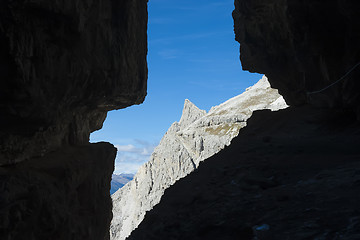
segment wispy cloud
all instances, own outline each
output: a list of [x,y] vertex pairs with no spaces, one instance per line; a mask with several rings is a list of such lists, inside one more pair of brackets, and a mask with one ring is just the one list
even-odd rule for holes
[[136,173],[139,167],[150,159],[150,157],[156,145],[156,144],[148,142],[144,140],[138,139],[132,139],[132,143],[124,145],[115,145],[118,151],[117,156],[115,160],[115,174],[126,173]]
[[159,50],[158,55],[164,59],[173,59],[178,58],[181,54],[181,52],[177,49],[164,49],[160,51]]
[[128,173],[135,174],[137,174],[136,173],[142,164],[138,164],[131,162],[116,162],[115,167],[114,175],[115,174]]
[[117,145],[115,146],[119,152],[136,152],[137,150],[135,146],[131,144],[127,144],[129,145]]

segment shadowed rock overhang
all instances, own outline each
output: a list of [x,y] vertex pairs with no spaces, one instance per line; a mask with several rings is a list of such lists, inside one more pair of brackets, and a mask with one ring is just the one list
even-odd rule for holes
[[[313,105],[323,107],[351,109],[360,117],[360,95],[359,90],[360,64],[360,15],[358,14],[360,7],[360,1],[344,0],[340,1],[334,0],[325,1],[321,0],[310,1],[290,0],[277,0],[273,1],[263,0],[235,0],[235,8],[233,14],[236,39],[240,44],[240,56],[242,64],[244,70],[266,74],[273,87],[279,89],[280,94],[284,96],[288,104],[295,106],[309,103]],[[350,73],[344,79],[338,82],[346,73]],[[323,89],[336,82],[337,83],[328,88]]]
[[142,103],[146,95],[147,77],[147,0],[125,0],[121,1],[103,0],[43,1],[42,0],[20,1],[1,0],[0,5],[0,192],[0,239],[106,239],[112,215],[111,211],[110,184],[116,153],[116,149],[109,143],[89,144],[90,133],[101,128],[108,111]]
[[143,102],[146,92],[147,66],[146,60],[147,48],[147,19],[146,0],[126,1],[54,1],[46,2],[37,0],[35,1],[2,1],[0,11],[0,77],[1,81],[0,96],[1,126],[0,165],[14,163],[36,155],[43,154],[62,145],[87,143],[92,131],[100,129],[108,111],[122,108]]

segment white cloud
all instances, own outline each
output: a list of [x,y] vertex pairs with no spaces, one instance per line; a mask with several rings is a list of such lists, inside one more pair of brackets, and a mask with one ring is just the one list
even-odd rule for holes
[[136,173],[139,167],[150,159],[150,157],[156,145],[152,143],[142,140],[137,139],[133,139],[131,144],[121,145],[114,145],[118,150],[117,156],[115,160],[115,174],[126,173]]
[[135,174],[137,172],[141,165],[129,162],[124,162],[126,163],[118,163],[115,165],[115,169],[114,174],[128,173]]
[[142,144],[139,141],[140,146],[137,147],[132,144],[124,145],[115,145],[118,151],[118,153],[134,153],[139,154],[145,156],[150,156],[152,153],[155,146],[156,145],[147,144],[149,145]]
[[137,150],[135,146],[131,144],[127,144],[129,145],[115,145],[115,146],[119,152],[136,152]]

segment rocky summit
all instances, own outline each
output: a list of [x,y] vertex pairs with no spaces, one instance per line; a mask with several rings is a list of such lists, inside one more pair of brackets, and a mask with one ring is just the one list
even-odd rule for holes
[[133,180],[113,194],[113,218],[110,231],[111,239],[117,240],[126,238],[140,223],[143,219],[146,212],[152,209],[155,205],[159,203],[164,191],[180,179],[197,169],[201,161],[206,159],[218,152],[226,146],[230,144],[232,139],[238,135],[240,129],[244,127],[248,118],[252,115],[253,111],[264,109],[276,110],[286,108],[287,105],[282,97],[276,89],[272,89],[266,77],[265,75],[254,86],[250,87],[243,93],[213,108],[208,112],[201,110],[188,100],[185,100],[182,116],[179,122],[174,122],[168,130],[154,151],[149,162],[143,165],[135,176]]

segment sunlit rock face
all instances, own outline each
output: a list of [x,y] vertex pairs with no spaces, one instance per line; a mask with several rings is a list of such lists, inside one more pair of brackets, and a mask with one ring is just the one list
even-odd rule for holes
[[196,171],[181,179],[165,191],[159,204],[146,214],[144,219],[127,240],[189,239],[196,240],[230,240],[239,239],[243,240],[316,239],[336,239],[349,240],[360,239],[360,194],[354,194],[360,192],[360,150],[358,146],[360,139],[360,128],[358,123],[344,121],[346,117],[332,110],[319,109],[309,106],[292,107],[274,112],[268,110],[256,111],[247,122],[247,126],[241,129],[238,136],[234,138],[229,146],[202,162]]
[[[360,95],[359,91],[360,83],[360,65],[351,71],[360,61],[360,37],[359,33],[360,29],[360,2],[344,0],[340,1],[335,0],[323,1],[278,0],[274,1],[262,0],[235,0],[235,9],[233,13],[235,25],[236,40],[240,43],[240,56],[242,64],[244,70],[266,74],[272,86],[278,89],[290,105],[299,105],[307,103],[322,107],[341,108],[349,108],[355,110],[360,117]],[[349,72],[346,78],[327,89],[318,93],[312,93],[330,85]]]
[[0,154],[0,239],[107,239],[111,217],[110,181],[116,149],[109,144],[89,145],[89,134],[93,131],[101,128],[108,111],[142,103],[146,94],[147,66],[146,60],[147,48],[147,0],[130,0],[118,1],[104,0],[44,1],[40,0],[24,1],[1,1],[0,6]]
[[186,176],[198,168],[200,163],[230,144],[232,139],[238,135],[240,129],[246,126],[246,121],[252,114],[254,110],[267,109],[276,110],[288,107],[285,102],[276,89],[272,89],[265,76],[261,80],[253,86],[248,88],[244,93],[214,107],[208,112],[201,110],[188,100],[185,100],[182,116],[179,122],[173,123],[164,136],[152,155],[150,161],[143,165],[133,179],[129,183],[112,195],[113,199],[113,219],[110,231],[111,239],[118,240],[123,240],[138,226],[143,219],[146,212],[152,209],[155,205],[159,203],[164,191],[172,185],[178,180]]

